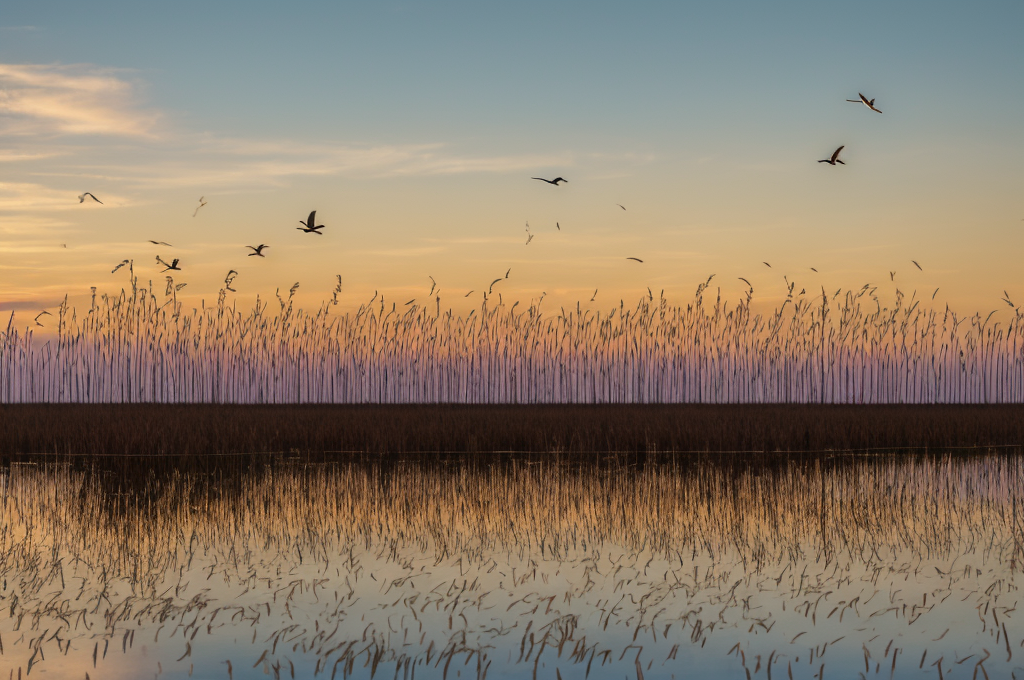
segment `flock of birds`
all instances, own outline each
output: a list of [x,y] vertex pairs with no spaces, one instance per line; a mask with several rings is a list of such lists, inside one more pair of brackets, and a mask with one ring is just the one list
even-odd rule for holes
[[[304,233],[322,235],[326,225],[316,223],[316,210],[312,210],[305,221],[299,220],[300,227],[295,228]],[[169,264],[158,255],[156,259],[156,263],[164,267],[161,273],[172,271],[181,271],[180,258],[173,258]],[[858,93],[858,99],[847,99],[846,101],[865,105],[869,110],[882,114],[881,110],[875,107],[875,98],[869,99],[862,93]],[[844,161],[839,159],[840,152],[846,147],[841,144],[827,159],[820,159],[818,163],[824,163],[834,166],[838,164],[845,165]],[[244,246],[253,252],[248,253],[249,257],[265,257],[264,252],[270,245],[262,243],[254,246],[250,245]],[[557,187],[569,181],[563,177],[559,176],[552,179],[541,177],[530,178]],[[103,204],[92,192],[85,192],[78,196],[80,204],[85,202],[88,197],[98,203]],[[535,237],[527,220],[526,227],[526,238],[525,245],[529,245]],[[208,204],[204,196],[199,198],[199,204],[195,209],[192,217],[196,217],[200,209]],[[161,246],[174,247],[165,241],[150,240],[151,244]],[[644,260],[638,257],[630,256],[624,259],[643,264]],[[231,274],[238,274],[232,269],[228,275],[228,281],[232,278]],[[113,270],[114,271],[127,264],[127,260]],[[498,278],[489,288],[493,291],[493,285],[502,279]],[[626,208],[620,204],[615,204],[625,212]],[[595,289],[591,302],[596,298],[597,290]],[[921,266],[914,260],[914,265],[920,270]],[[890,272],[891,280],[895,278],[895,272]],[[556,222],[556,228],[561,231],[560,223]],[[436,287],[436,281],[431,290],[431,295]],[[770,263],[764,262],[766,266],[771,267]],[[38,315],[36,321],[37,325],[43,325],[38,322]],[[475,292],[471,290],[466,297]],[[746,282],[741,276],[740,280]],[[811,268],[816,273],[817,269]],[[504,278],[508,278],[507,272]],[[43,312],[40,316],[47,313]]]

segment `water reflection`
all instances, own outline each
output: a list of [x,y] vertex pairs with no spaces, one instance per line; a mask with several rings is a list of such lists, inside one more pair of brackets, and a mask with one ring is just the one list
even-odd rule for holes
[[643,678],[724,677],[1024,677],[1024,626],[1017,612],[1023,547],[1019,506],[1024,478],[1024,457],[804,459],[741,467],[693,459],[646,469],[521,462],[449,468],[410,463],[384,469],[371,465],[276,466],[217,484],[190,474],[125,483],[65,467],[14,466],[3,472],[3,523],[0,529],[0,668],[47,677],[136,678],[480,677]]

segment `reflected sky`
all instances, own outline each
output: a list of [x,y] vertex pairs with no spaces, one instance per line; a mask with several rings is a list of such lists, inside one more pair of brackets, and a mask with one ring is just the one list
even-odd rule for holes
[[16,465],[5,476],[0,633],[3,666],[47,677],[225,677],[461,677],[666,678],[716,674],[722,677],[933,677],[1024,676],[1024,629],[1017,613],[1021,549],[1018,508],[1024,460],[1017,458],[880,458],[800,461],[737,468],[690,460],[674,468],[638,469],[516,463],[453,470],[412,465],[387,470],[361,465],[276,468],[217,485],[186,474],[161,482],[137,480],[134,488],[69,470]]

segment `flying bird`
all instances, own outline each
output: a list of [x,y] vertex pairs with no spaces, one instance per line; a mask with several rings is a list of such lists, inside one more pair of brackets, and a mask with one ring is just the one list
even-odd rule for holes
[[560,232],[560,225],[557,221],[556,223],[556,227]]
[[845,145],[844,145],[837,148],[830,158],[831,159],[820,160],[817,162],[822,163],[827,163],[834,166],[838,163],[845,165],[843,161],[838,159],[839,154]]
[[509,268],[506,273],[505,277],[506,279],[509,278],[510,270],[510,268]]
[[526,244],[524,245],[529,245],[529,243],[533,240],[534,236],[530,232],[530,228],[527,220],[526,227],[527,237]]
[[161,271],[165,272],[171,270],[181,271],[178,266],[179,258],[174,258],[170,264],[169,264],[161,259],[160,256],[156,256],[156,260],[158,264],[162,265],[166,268]]
[[771,268],[771,265],[767,262],[766,261],[762,263],[768,267]]
[[590,301],[595,301],[598,290],[599,289],[595,289],[594,293]]
[[50,312],[46,311],[41,311],[34,319],[34,320],[37,326],[43,326],[43,324],[38,321],[39,317],[45,315],[52,315]]
[[234,289],[230,287],[233,280],[238,274],[238,272],[232,269],[227,274],[225,278],[225,289],[232,292],[238,292]]
[[919,264],[916,260],[912,260],[912,262],[919,270],[923,271],[922,267]]
[[435,279],[431,276],[428,275],[428,277],[432,282],[432,286],[427,296],[432,295],[436,287],[436,283]]
[[812,267],[810,267],[810,270],[816,272],[814,273],[818,273],[818,270],[816,268]]
[[492,293],[493,291],[493,286],[497,283],[503,280],[503,277],[498,277],[500,278],[495,279],[490,285],[488,293]]
[[746,279],[742,277],[738,277],[739,279],[740,280],[744,282],[750,287],[752,287],[752,284]]
[[542,181],[553,185],[558,186],[559,182],[566,182],[568,181],[561,177],[556,177],[555,179],[549,180],[544,178],[536,177],[532,177],[531,179]]
[[149,240],[150,243],[156,245],[165,245],[163,246],[173,247],[172,245],[166,242],[161,241]]
[[473,290],[472,290],[468,292],[464,297],[468,297],[475,291]]
[[87,196],[91,198],[96,202],[101,204],[103,203],[90,192],[86,192],[78,196],[80,203],[84,202]]
[[300,220],[300,224],[304,224],[304,227],[295,228],[306,233],[315,233],[321,235],[320,229],[325,228],[324,225],[315,225],[315,221],[316,209],[310,213],[306,222]]
[[895,271],[891,271],[890,274],[891,280],[894,281],[894,277],[896,272]]
[[623,205],[619,204],[615,204],[617,205],[624,211],[626,211],[626,209]]
[[636,261],[640,263],[643,263],[643,260],[635,257],[628,257],[625,259],[629,260],[633,260]]
[[265,244],[261,244],[255,247],[251,246],[245,246],[250,249],[254,251],[247,256],[255,256],[266,257],[261,252],[266,248],[270,246]]
[[862,103],[870,109],[879,113],[883,112],[874,106],[875,99],[868,100],[863,94],[859,93],[858,92],[859,98],[858,100],[849,99],[845,101],[857,103]]
[[199,204],[197,208],[196,208],[194,212],[193,217],[195,217],[200,209],[206,205],[208,203],[203,199],[206,197],[201,197],[199,200]]

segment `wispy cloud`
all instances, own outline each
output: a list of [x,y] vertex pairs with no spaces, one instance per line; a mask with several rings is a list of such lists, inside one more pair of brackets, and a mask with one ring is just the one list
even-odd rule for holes
[[[35,210],[49,210],[96,209],[97,204],[90,200],[86,203],[80,203],[75,193],[65,190],[61,190],[34,183],[20,183],[0,182],[0,212]],[[105,195],[100,199],[111,205],[126,205],[129,201],[119,196]]]
[[55,134],[137,136],[153,136],[158,117],[156,113],[143,109],[137,104],[134,84],[118,76],[118,72],[85,65],[32,65],[0,64],[0,129],[7,134],[27,135],[36,134]]

